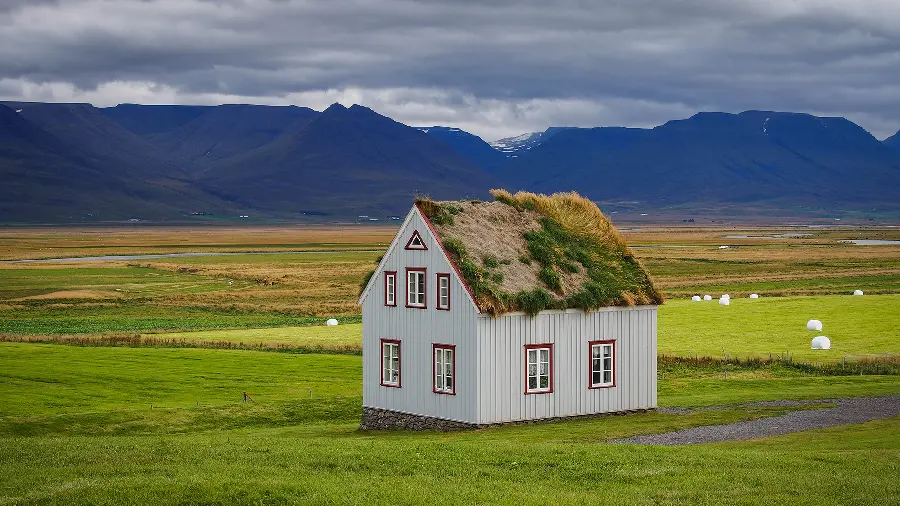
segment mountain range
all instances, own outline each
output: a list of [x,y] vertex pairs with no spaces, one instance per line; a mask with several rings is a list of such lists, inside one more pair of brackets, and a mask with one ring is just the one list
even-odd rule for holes
[[850,120],[783,112],[703,113],[648,129],[612,127],[585,128],[559,127],[489,143],[461,129],[443,126],[409,127],[362,106],[333,105],[320,112],[305,107],[240,105],[196,106],[123,104],[105,109],[84,104],[4,102],[0,110],[0,223],[31,222],[74,222],[137,219],[173,220],[201,214],[232,218],[243,215],[266,218],[341,220],[362,215],[382,218],[402,214],[419,193],[436,199],[487,198],[487,190],[497,186],[546,192],[576,190],[610,208],[666,209],[678,212],[749,212],[803,209],[900,211],[900,133],[881,142]]
[[564,130],[529,150],[527,155],[511,160],[496,175],[503,181],[520,180],[525,187],[543,192],[563,191],[574,188],[596,200],[607,202],[638,202],[647,207],[708,208],[724,207],[757,209],[764,207],[785,209],[793,206],[867,209],[897,205],[900,186],[900,153],[845,118],[816,117],[807,114],[748,111],[740,114],[700,113],[688,119],[672,121],[651,129],[608,127]]

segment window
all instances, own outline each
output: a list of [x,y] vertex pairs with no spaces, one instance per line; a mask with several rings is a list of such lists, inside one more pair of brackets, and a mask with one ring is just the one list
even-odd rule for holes
[[396,306],[396,271],[385,271],[385,276],[384,280],[385,288],[385,306]]
[[382,368],[381,385],[391,387],[400,387],[400,340],[381,339]]
[[615,359],[615,341],[611,340],[593,341],[589,342],[590,350],[590,388],[603,388],[615,386],[615,371],[614,367]]
[[405,247],[406,250],[426,250],[428,249],[418,231],[414,231],[414,232],[407,243]]
[[552,349],[552,344],[541,344],[537,345],[528,345],[525,347],[526,355],[526,394],[537,393],[551,393],[553,388]]
[[437,309],[442,310],[450,310],[450,275],[447,273],[437,273],[437,285],[438,289],[437,298]]
[[407,268],[407,307],[422,308],[426,307],[426,268]]
[[434,387],[433,391],[436,393],[455,395],[455,346],[451,345],[433,344],[434,358],[433,366],[434,374]]

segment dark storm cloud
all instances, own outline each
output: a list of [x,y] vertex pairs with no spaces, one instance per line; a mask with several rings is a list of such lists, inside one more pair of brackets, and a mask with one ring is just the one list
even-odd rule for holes
[[[441,90],[443,94],[432,98],[434,108],[479,107],[482,100],[506,103],[510,118],[527,116],[536,104],[572,101],[597,104],[600,115],[592,123],[623,121],[639,124],[667,119],[666,114],[703,109],[736,111],[751,108],[798,110],[863,118],[882,136],[900,123],[900,2],[820,0],[561,1],[557,2],[349,0],[312,1],[190,0],[138,1],[65,0],[44,2],[0,1],[0,79],[30,83],[70,83],[85,91],[115,81],[151,83],[168,87],[185,97],[201,94],[276,98],[298,93],[352,88],[366,90],[392,89]],[[559,119],[548,113],[546,119],[573,124],[590,118]]]

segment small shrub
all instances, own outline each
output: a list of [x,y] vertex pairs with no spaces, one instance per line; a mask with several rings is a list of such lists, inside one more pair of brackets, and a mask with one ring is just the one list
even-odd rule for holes
[[483,270],[468,258],[462,258],[459,262],[460,270],[468,284],[474,289],[480,284],[484,277]]
[[418,198],[415,202],[420,211],[433,223],[441,226],[454,224],[453,216],[461,212],[462,207],[451,204],[442,204],[423,198]]
[[495,189],[490,192],[494,196],[495,200],[511,206],[515,208],[520,211],[524,210],[523,209],[520,203],[508,191],[501,189]]
[[492,274],[491,275],[491,280],[496,283],[499,284],[503,283],[504,278],[503,274],[499,273],[494,273]]
[[437,203],[429,199],[425,198],[415,198],[415,204],[419,209],[427,218],[432,219],[436,213],[438,205]]
[[578,267],[575,263],[563,261],[564,262],[559,262],[558,265],[565,271],[571,273],[577,273],[578,271]]
[[455,238],[448,238],[443,241],[443,245],[446,251],[447,251],[453,255],[458,259],[465,257],[467,253],[467,251],[465,247],[461,241]]
[[509,265],[511,264],[511,260],[509,259],[503,259],[502,261],[501,259],[499,263],[502,265]]
[[519,310],[523,311],[532,316],[536,315],[541,311],[551,307],[553,299],[548,292],[540,288],[535,288],[534,290],[528,291],[520,291],[513,297],[515,301],[515,305]]
[[556,292],[558,292],[562,290],[559,274],[550,266],[544,266],[539,273],[539,278],[547,287]]
[[482,258],[483,264],[487,268],[491,268],[491,269],[499,267],[499,262],[497,258],[491,255],[487,255]]
[[523,264],[526,265],[530,265],[531,263],[531,258],[525,255],[523,255],[519,257],[519,261]]

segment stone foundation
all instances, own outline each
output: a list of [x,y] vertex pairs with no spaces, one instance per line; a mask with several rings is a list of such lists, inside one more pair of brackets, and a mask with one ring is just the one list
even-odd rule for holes
[[377,408],[363,407],[363,413],[360,428],[364,430],[385,430],[392,429],[449,431],[456,430],[474,429],[493,426],[527,424],[553,422],[567,420],[617,416],[652,411],[656,408],[630,410],[558,417],[503,422],[488,424],[479,424],[455,421],[428,416],[411,414]]
[[421,415],[417,415],[369,407],[364,407],[360,429],[367,430],[403,429],[410,430],[432,430],[445,431],[478,428],[477,424],[454,421]]

